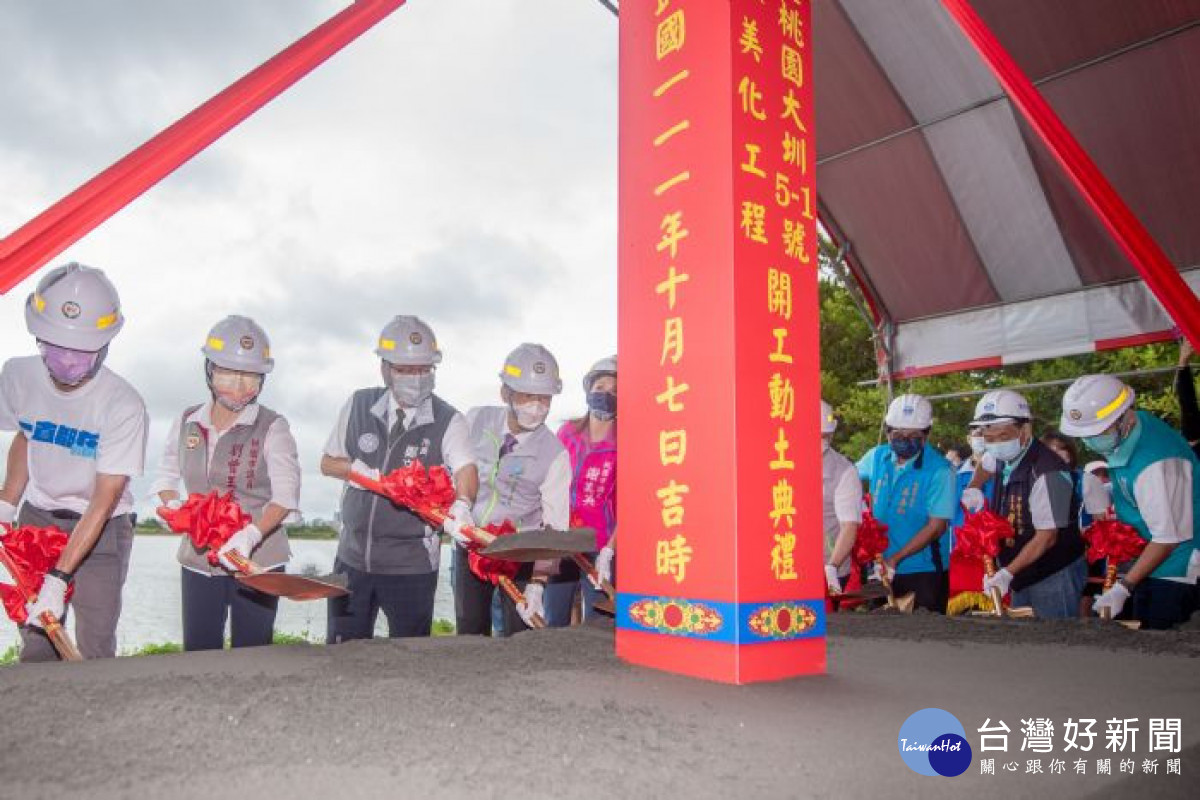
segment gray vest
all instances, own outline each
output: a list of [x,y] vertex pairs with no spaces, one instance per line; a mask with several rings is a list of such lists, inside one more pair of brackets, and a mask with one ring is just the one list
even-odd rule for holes
[[544,425],[531,433],[501,460],[498,455],[509,429],[507,425],[508,409],[504,407],[484,407],[476,415],[471,431],[471,439],[480,480],[480,485],[472,516],[482,525],[510,520],[520,529],[541,527],[542,523],[542,504],[541,487],[553,462],[565,448],[555,435]]
[[[342,496],[338,559],[352,568],[365,572],[396,575],[427,574],[438,569],[440,538],[417,515],[377,494],[346,486]],[[419,459],[427,467],[444,464],[442,444],[446,430],[457,411],[435,395],[432,399],[432,418],[415,417],[411,428],[403,430],[403,414],[389,432],[386,421],[371,413],[375,404],[386,401],[387,388],[373,387],[356,391],[352,398],[345,444],[350,459],[357,460],[386,474]]]
[[[841,524],[836,515],[834,497],[835,489],[847,471],[854,471],[857,475],[857,467],[847,458],[831,448],[822,456],[824,557],[827,563],[831,556]],[[843,566],[839,573],[849,574],[849,559]]]
[[[254,424],[236,424],[220,436],[209,464],[207,433],[199,423],[186,420],[202,406],[196,405],[185,410],[181,423],[178,446],[180,471],[187,494],[206,494],[214,490],[224,493],[233,490],[234,498],[245,511],[257,520],[273,495],[264,450],[267,432],[279,414],[260,404]],[[285,530],[282,526],[264,540],[251,554],[252,559],[261,566],[270,566],[287,562],[291,554]],[[182,537],[176,558],[186,567],[213,575],[228,575],[224,569],[210,565],[204,553],[196,549],[187,537]]]

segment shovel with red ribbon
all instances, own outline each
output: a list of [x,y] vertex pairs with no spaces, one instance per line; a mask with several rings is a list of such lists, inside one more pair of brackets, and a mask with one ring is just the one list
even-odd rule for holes
[[[26,605],[35,600],[48,571],[54,567],[69,539],[68,534],[56,528],[12,527],[0,524],[0,529],[7,531],[0,539],[0,560],[15,584],[0,583],[0,593],[6,613],[18,625],[28,624]],[[63,660],[80,661],[82,656],[59,620],[46,610],[39,617],[42,628]],[[68,587],[66,597],[69,602],[74,587]]]
[[[251,518],[233,498],[232,492],[224,494],[213,491],[205,495],[193,494],[177,509],[161,507],[156,511],[172,531],[186,536],[197,550],[206,552],[206,559],[214,566],[220,566],[218,552],[232,536],[251,522]],[[231,550],[224,557],[237,567],[236,581],[264,593],[299,601],[331,598],[348,594],[344,577],[336,574],[319,578],[266,571],[250,560]]]
[[[444,466],[437,465],[428,469],[418,460],[376,479],[351,472],[347,479],[365,489],[381,495],[397,505],[404,506],[433,526],[440,528],[449,517],[447,510],[454,500],[456,493],[451,477]],[[483,551],[503,537],[515,536],[517,532],[510,522],[505,521],[501,526],[494,525],[483,528],[465,525],[460,531],[471,540],[469,559],[474,558],[471,569],[478,577],[500,587],[516,605],[525,604],[525,597],[512,580],[519,570],[518,561],[532,560],[529,556],[546,557],[543,551],[531,552],[527,548],[513,549],[508,554],[516,558],[495,558]],[[545,627],[545,621],[535,614],[532,627]]]
[[882,586],[887,598],[887,606],[903,613],[911,613],[915,604],[915,594],[911,592],[899,598],[895,596],[883,555],[889,545],[888,526],[873,515],[873,501],[869,494],[863,496],[863,514],[851,554],[853,567],[845,592],[835,597],[853,599],[872,599],[879,596],[861,584],[861,571],[867,565],[877,566]]
[[[1094,522],[1081,533],[1087,545],[1087,560],[1093,563],[1102,559],[1107,559],[1107,565],[1103,588],[1104,593],[1110,591],[1118,579],[1118,565],[1139,558],[1146,545],[1146,540],[1142,538],[1134,527],[1114,519],[1103,519]],[[1104,608],[1101,612],[1103,619],[1111,619],[1108,608]]]
[[[978,511],[966,513],[963,523],[955,532],[955,542],[954,553],[961,558],[982,561],[986,575],[990,577],[996,574],[996,558],[1000,554],[1002,540],[1014,538],[1015,532],[1009,520],[994,513],[986,505]],[[1005,616],[1003,600],[998,587],[993,586],[990,593],[991,611],[994,616]]]

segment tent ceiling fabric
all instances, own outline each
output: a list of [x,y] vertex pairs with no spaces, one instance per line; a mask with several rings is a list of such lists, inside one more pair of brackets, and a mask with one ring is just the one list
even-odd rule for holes
[[[1003,95],[1000,86],[938,0],[814,0],[818,184],[826,227],[850,245],[849,263],[880,318],[894,330],[893,370],[901,376],[1051,357],[1163,336],[1172,324],[1055,160]],[[973,0],[975,9],[1038,88],[1179,270],[1200,267],[1200,146],[1200,0]]]

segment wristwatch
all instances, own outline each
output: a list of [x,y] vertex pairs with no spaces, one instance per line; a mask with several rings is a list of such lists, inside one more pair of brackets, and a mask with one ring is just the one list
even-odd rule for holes
[[62,581],[65,585],[69,586],[73,583],[74,577],[73,573],[67,573],[55,567],[48,570],[46,574],[57,578]]

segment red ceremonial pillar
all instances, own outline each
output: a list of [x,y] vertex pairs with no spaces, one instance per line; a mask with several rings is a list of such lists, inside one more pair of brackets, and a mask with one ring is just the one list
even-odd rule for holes
[[818,326],[815,161],[810,0],[626,0],[620,18],[620,254],[619,321],[622,421],[620,460],[617,653],[633,663],[735,684],[825,671]]

